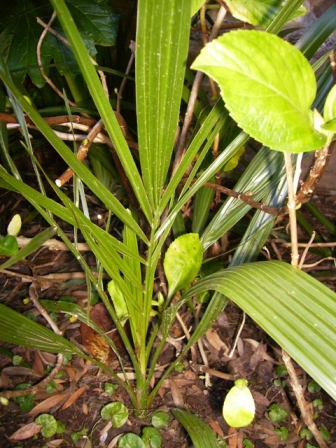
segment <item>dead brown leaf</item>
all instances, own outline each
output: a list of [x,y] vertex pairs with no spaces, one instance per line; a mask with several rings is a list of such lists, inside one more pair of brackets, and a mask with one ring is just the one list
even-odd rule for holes
[[68,397],[69,393],[70,392],[63,392],[63,393],[51,396],[46,399],[35,406],[29,413],[31,415],[35,415],[41,413],[43,413],[49,410],[53,407],[60,403],[63,399],[64,400]]
[[70,407],[86,390],[86,386],[82,386],[82,387],[75,391],[68,399],[64,404],[61,409],[62,410],[64,410]]
[[25,440],[34,436],[34,435],[39,433],[42,427],[42,426],[37,425],[33,422],[28,424],[27,424],[22,427],[10,436],[10,440],[17,441],[21,440]]
[[218,422],[210,418],[209,420],[209,424],[211,428],[212,428],[215,433],[222,437],[224,437],[224,433]]

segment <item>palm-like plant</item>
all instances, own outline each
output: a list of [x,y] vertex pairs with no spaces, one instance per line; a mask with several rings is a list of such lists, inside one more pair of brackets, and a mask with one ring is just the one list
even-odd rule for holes
[[[57,187],[51,183],[60,200],[56,202],[44,194],[27,186],[13,168],[13,173],[0,168],[0,186],[22,194],[41,214],[50,225],[50,229],[36,238],[30,248],[20,252],[4,265],[9,265],[40,245],[56,231],[80,262],[87,275],[88,289],[94,286],[116,325],[131,360],[136,377],[134,386],[126,376],[122,380],[105,365],[93,360],[127,389],[137,413],[146,414],[162,382],[174,366],[173,362],[155,386],[151,386],[157,360],[179,308],[194,295],[210,290],[215,291],[205,309],[201,319],[176,361],[205,333],[230,299],[242,308],[322,385],[331,396],[336,397],[334,355],[335,295],[325,287],[296,268],[281,262],[251,262],[258,255],[272,228],[276,217],[257,209],[228,267],[198,281],[189,291],[184,282],[192,282],[199,252],[208,249],[251,210],[251,202],[243,202],[240,197],[228,197],[216,212],[210,212],[214,192],[205,186],[238,153],[250,137],[235,127],[221,99],[212,106],[208,102],[206,117],[189,108],[183,120],[182,133],[176,137],[182,98],[187,94],[193,97],[184,86],[191,17],[204,1],[176,0],[161,2],[154,0],[139,0],[136,45],[136,95],[138,156],[132,152],[102,86],[98,75],[64,1],[50,0],[70,44],[97,110],[112,143],[135,199],[135,206],[128,209],[89,170],[55,134],[24,95],[1,60],[0,75],[19,113],[22,109],[78,177],[123,224],[123,240],[119,241],[95,224]],[[282,154],[262,146],[233,189],[238,192],[253,191],[253,199],[272,207],[282,207],[286,196],[286,176]],[[82,351],[63,338],[36,324],[28,323],[26,318],[1,305],[0,339],[52,352],[75,353],[88,358]],[[54,217],[58,217],[80,230],[104,272],[113,280],[112,297],[107,293],[101,274],[97,280],[74,245],[57,224]],[[164,299],[153,322],[153,294],[158,284],[157,275],[172,235],[185,235],[185,239],[176,241],[178,249],[165,268],[167,278],[177,277],[166,292],[163,288],[160,294]],[[269,21],[268,30],[277,33],[302,1],[288,0]],[[102,334],[101,330],[78,305],[44,302],[45,308],[72,313]],[[335,20],[325,18],[319,22],[320,34],[303,44],[302,48],[310,57],[314,43],[319,46],[335,26]],[[195,203],[191,222],[182,219],[182,209],[192,198]],[[190,138],[186,123],[193,112],[200,121]],[[219,135],[220,149],[216,158],[210,162],[208,156]],[[130,326],[130,335],[126,332],[119,312],[122,303]],[[103,335],[114,350],[113,341]],[[195,86],[201,75],[195,75]],[[175,295],[182,288],[182,295]]]

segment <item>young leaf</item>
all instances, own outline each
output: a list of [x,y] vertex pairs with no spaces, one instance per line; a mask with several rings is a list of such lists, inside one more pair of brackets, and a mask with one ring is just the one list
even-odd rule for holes
[[192,68],[203,71],[217,81],[221,89],[221,93],[232,116],[243,130],[273,150],[296,153],[316,150],[322,147],[326,142],[326,136],[314,130],[312,113],[310,109],[316,94],[316,83],[314,73],[308,62],[299,50],[275,35],[253,30],[249,31],[240,30],[225,34],[207,45],[193,63]]
[[288,414],[288,412],[282,407],[279,404],[275,403],[270,406],[268,416],[269,414],[269,418],[272,422],[277,423],[282,421],[285,420]]
[[124,404],[120,402],[114,402],[106,405],[102,408],[101,412],[101,416],[102,418],[107,420],[111,419],[113,427],[118,428],[119,428],[125,424],[128,418],[128,410]]
[[179,236],[169,247],[166,253],[164,261],[164,269],[168,282],[170,299],[175,293],[175,292],[188,286],[195,278],[198,273],[202,263],[202,246],[200,242],[198,234],[194,233]]
[[7,234],[10,235],[14,236],[14,237],[18,235],[20,231],[22,223],[21,218],[22,217],[18,214],[15,214],[8,225],[7,230]]
[[146,446],[146,447],[153,448],[160,448],[162,444],[162,438],[158,430],[158,429],[151,427],[145,427],[143,430],[142,440],[143,440]]
[[44,437],[49,438],[56,434],[57,430],[57,422],[55,418],[52,415],[48,414],[41,414],[40,416],[35,419],[35,423],[40,426],[42,427],[41,432]]
[[231,388],[226,397],[224,402],[223,409],[223,416],[228,425],[232,427],[237,428],[248,426],[252,421],[255,415],[255,405],[254,400],[250,391],[247,385],[247,381],[243,379],[239,379],[235,381],[235,386]]
[[127,433],[119,439],[118,443],[118,447],[121,448],[146,448],[146,445],[138,435],[131,433]]

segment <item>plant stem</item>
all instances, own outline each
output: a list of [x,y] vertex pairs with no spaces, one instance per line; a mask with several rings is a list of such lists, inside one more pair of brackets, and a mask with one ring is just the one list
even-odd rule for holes
[[284,153],[286,170],[287,177],[288,195],[288,201],[287,205],[289,213],[290,233],[292,246],[291,259],[291,263],[294,267],[298,266],[299,255],[298,248],[297,231],[296,210],[296,206],[294,186],[293,180],[292,157],[292,153]]

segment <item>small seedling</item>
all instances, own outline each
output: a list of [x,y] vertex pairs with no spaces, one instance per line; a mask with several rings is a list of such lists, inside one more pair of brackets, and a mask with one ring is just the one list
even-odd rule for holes
[[320,427],[318,428],[320,433],[321,433],[323,440],[328,441],[329,441],[331,436],[329,431],[325,428],[324,427]]
[[107,382],[105,383],[104,384],[104,391],[107,395],[112,396],[114,392],[118,387],[118,385]]
[[301,438],[309,440],[312,438],[312,434],[310,430],[307,428],[302,428],[299,434]]
[[321,386],[316,382],[312,380],[308,382],[307,387],[308,391],[311,393],[315,393],[320,391],[321,390]]
[[286,427],[282,426],[279,428],[274,430],[274,432],[280,436],[281,441],[286,441],[288,437],[289,433],[288,429]]
[[282,421],[285,420],[288,414],[288,412],[282,407],[278,404],[275,403],[270,406],[268,414],[269,418],[273,423],[277,423]]
[[128,418],[128,410],[124,404],[120,402],[114,402],[108,404],[102,408],[101,413],[101,417],[106,420],[111,420],[112,422],[113,427],[118,428],[122,427],[126,422]]
[[52,415],[48,414],[42,414],[35,419],[35,423],[40,426],[41,426],[41,431],[42,435],[46,438],[50,438],[56,434],[58,429],[58,425],[56,420]]
[[277,375],[281,378],[286,376],[287,374],[287,369],[285,365],[279,365],[277,366],[276,366],[275,370]]
[[249,439],[245,438],[244,440],[243,438],[243,444],[245,448],[253,448],[253,444]]
[[320,410],[324,409],[323,408],[323,401],[320,399],[316,399],[312,401],[312,405]]

